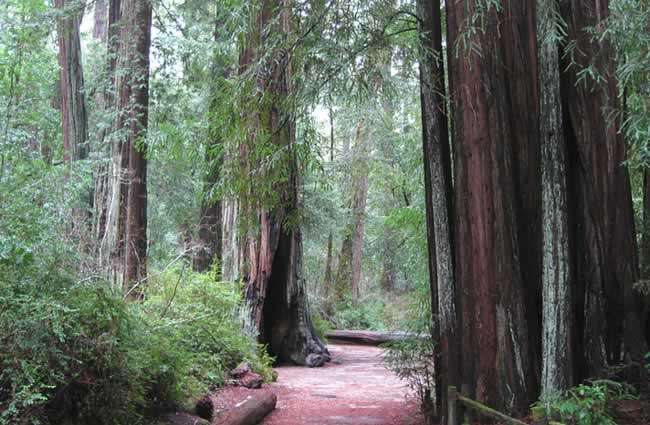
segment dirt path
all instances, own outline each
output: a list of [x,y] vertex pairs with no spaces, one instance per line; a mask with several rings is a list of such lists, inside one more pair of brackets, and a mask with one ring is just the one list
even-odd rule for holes
[[287,366],[278,367],[279,378],[273,388],[278,396],[278,404],[276,410],[265,419],[263,425],[301,425],[305,424],[322,425],[414,425],[423,423],[418,411],[417,402],[410,396],[409,391],[382,363],[382,349],[376,347],[351,345],[333,345],[328,345],[333,361],[321,368],[307,369],[303,367]]

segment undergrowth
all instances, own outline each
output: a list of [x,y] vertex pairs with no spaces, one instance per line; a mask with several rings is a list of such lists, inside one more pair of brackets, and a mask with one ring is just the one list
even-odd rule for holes
[[628,400],[636,398],[633,391],[629,385],[609,380],[593,380],[570,389],[561,393],[547,396],[535,404],[536,407],[545,409],[548,416],[555,420],[560,420],[567,425],[616,425],[611,408],[611,402],[619,400]]
[[240,289],[237,284],[215,281],[215,275],[169,270],[148,280],[147,295],[143,303],[128,303],[109,286],[101,282],[81,283],[55,273],[17,277],[15,273],[5,273],[0,269],[0,409],[0,424],[147,424],[147,418],[163,410],[182,406],[208,390],[223,384],[227,372],[242,361],[250,362],[254,370],[270,381],[272,376],[271,359],[242,329],[239,319]]

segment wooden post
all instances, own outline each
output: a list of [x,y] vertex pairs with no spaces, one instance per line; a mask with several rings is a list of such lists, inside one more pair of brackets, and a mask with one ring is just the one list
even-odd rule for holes
[[447,399],[448,407],[447,405],[448,419],[448,425],[457,425],[457,390],[455,386],[449,386],[448,389]]

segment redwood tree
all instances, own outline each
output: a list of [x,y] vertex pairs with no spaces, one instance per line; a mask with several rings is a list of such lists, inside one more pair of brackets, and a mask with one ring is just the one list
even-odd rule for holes
[[[569,203],[572,214],[571,221],[576,240],[572,250],[574,265],[573,278],[575,282],[574,293],[576,346],[575,351],[578,378],[600,374],[606,365],[620,361],[621,349],[638,361],[647,350],[640,313],[640,298],[633,293],[632,285],[638,278],[638,261],[629,176],[626,164],[626,147],[618,119],[612,119],[611,112],[619,109],[617,87],[614,75],[614,57],[612,48],[607,41],[598,41],[590,30],[602,31],[609,13],[609,1],[583,0],[576,2],[561,0],[561,13],[568,26],[568,42],[564,49],[562,68],[562,97],[565,108],[565,135],[568,145]],[[583,70],[590,70],[601,78],[596,80]]]
[[124,223],[118,226],[118,239],[123,240],[123,259],[118,257],[117,261],[123,262],[123,269],[122,281],[128,291],[133,290],[132,285],[146,277],[147,253],[147,234],[146,145],[145,141],[148,117],[149,83],[149,55],[151,40],[151,24],[152,14],[151,3],[147,0],[122,0],[119,36],[119,46],[116,65],[117,119],[115,129],[117,133],[121,167],[120,174],[123,180],[119,201]]
[[[515,413],[524,413],[536,395],[538,371],[534,358],[542,335],[536,327],[538,310],[530,307],[541,302],[539,263],[539,227],[537,217],[539,206],[537,96],[535,48],[534,2],[530,0],[505,0],[498,5],[480,2],[447,2],[448,44],[450,48],[450,80],[454,143],[454,232],[455,274],[462,321],[462,391],[499,409]],[[469,19],[475,14],[480,15],[479,19]]]
[[361,260],[366,214],[366,207],[368,191],[368,171],[367,156],[369,140],[365,121],[362,117],[358,122],[355,134],[355,142],[352,149],[351,173],[349,187],[350,197],[348,203],[349,217],[343,232],[342,244],[339,256],[335,284],[335,296],[337,302],[342,300],[345,294],[350,293],[354,302],[358,300],[361,275]]
[[88,153],[87,140],[88,136],[86,111],[84,95],[84,84],[81,54],[81,47],[79,29],[83,15],[83,9],[72,8],[70,0],[55,0],[54,5],[62,14],[57,23],[58,41],[58,58],[60,69],[61,100],[62,122],[64,149],[64,160],[69,168],[75,160],[86,159]]
[[299,166],[295,149],[295,114],[287,101],[292,92],[291,52],[282,48],[266,51],[269,34],[289,35],[292,14],[289,0],[261,0],[260,7],[251,20],[248,45],[240,58],[240,71],[255,75],[254,103],[259,108],[249,114],[251,126],[248,146],[242,146],[242,158],[248,170],[261,166],[254,150],[269,141],[280,153],[284,178],[273,181],[273,188],[280,198],[269,204],[254,185],[250,189],[249,198],[243,212],[250,222],[246,258],[247,266],[246,299],[251,309],[252,320],[259,332],[261,342],[268,344],[271,353],[281,360],[309,366],[319,366],[329,359],[329,354],[315,333],[309,313],[302,269],[302,235],[296,217],[299,210]]
[[459,362],[459,333],[456,307],[457,299],[454,273],[453,242],[451,158],[449,144],[445,97],[445,80],[442,43],[441,9],[439,0],[429,1],[419,0],[416,5],[420,22],[419,30],[422,46],[420,62],[420,82],[423,140],[423,155],[425,182],[427,237],[430,279],[431,306],[433,317],[433,337],[436,344],[436,360],[435,364],[437,412],[441,414],[444,423],[446,414],[446,386],[458,384]]
[[568,211],[566,171],[566,148],[563,130],[563,123],[560,87],[559,36],[557,32],[557,3],[553,0],[537,0],[537,38],[540,92],[540,139],[542,150],[542,197],[543,259],[542,282],[543,310],[542,369],[542,394],[551,394],[569,389],[573,383],[571,276],[571,261],[569,243]]
[[[216,119],[213,115],[217,113],[218,106],[216,95],[217,86],[228,76],[227,65],[219,53],[215,51],[212,66],[213,79],[212,84],[213,98],[210,103],[209,114],[210,125],[208,137],[209,141],[205,146],[205,160],[209,168],[204,180],[203,197],[201,208],[196,251],[193,258],[193,268],[198,271],[205,271],[217,261],[221,272],[223,272],[223,201],[216,191],[219,181],[221,168],[223,160],[221,151],[223,146],[222,137],[219,126],[215,124]],[[215,18],[214,41],[219,42],[222,35],[223,26],[219,8],[217,8],[217,14]]]

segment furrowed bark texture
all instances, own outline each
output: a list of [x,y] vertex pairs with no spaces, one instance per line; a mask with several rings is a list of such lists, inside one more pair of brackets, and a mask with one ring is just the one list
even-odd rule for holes
[[555,0],[537,0],[537,37],[540,91],[540,140],[542,148],[542,207],[543,253],[542,287],[543,307],[542,371],[541,388],[542,394],[552,394],[569,389],[573,384],[572,352],[572,325],[571,280],[566,171],[566,149],[563,131],[559,63],[559,49],[554,36],[557,4]]
[[[455,175],[454,222],[455,275],[462,316],[462,392],[500,410],[522,415],[535,398],[539,371],[534,359],[541,333],[534,325],[539,322],[538,311],[527,308],[541,299],[539,265],[541,258],[536,209],[540,199],[530,192],[538,191],[539,154],[538,150],[537,95],[534,13],[533,0],[502,1],[499,11],[492,5],[478,9],[473,2],[456,1],[447,3],[448,37],[450,56],[450,81],[454,128],[454,169]],[[479,25],[485,26],[469,36],[474,46],[480,50],[480,55],[457,44],[475,12],[483,15]]]
[[[648,349],[642,330],[640,297],[633,293],[632,285],[638,279],[638,263],[629,176],[626,165],[626,146],[622,135],[617,130],[621,124],[609,114],[618,107],[618,96],[614,72],[613,52],[607,42],[598,43],[586,28],[591,27],[603,31],[604,20],[609,16],[609,0],[585,0],[575,1],[561,0],[561,12],[568,25],[568,40],[575,43],[575,48],[563,55],[562,94],[566,110],[565,129],[568,145],[570,206],[575,215],[572,219],[576,240],[573,254],[575,263],[574,278],[575,282],[576,338],[582,339],[576,348],[576,365],[585,365],[577,371],[579,379],[600,374],[606,365],[620,361],[623,342],[626,353],[638,361]],[[582,81],[579,76],[580,71],[592,65],[603,79],[597,82],[588,76]],[[576,63],[568,68],[570,58],[574,58]]]
[[239,215],[239,204],[235,199],[227,198],[223,202],[223,237],[222,260],[222,278],[226,281],[236,281],[240,279],[240,275],[241,265],[243,257],[244,244],[241,239],[238,231]]
[[452,215],[452,185],[451,156],[448,137],[445,94],[445,83],[442,44],[441,9],[439,0],[430,1],[418,0],[417,5],[418,16],[421,20],[419,32],[424,47],[420,61],[420,82],[423,137],[423,148],[427,225],[427,236],[430,277],[430,286],[433,320],[433,338],[437,343],[435,364],[436,382],[436,409],[441,418],[441,423],[445,423],[447,415],[446,387],[457,384],[459,372],[459,331],[456,307],[457,303],[456,286],[454,274]]
[[[124,243],[124,265],[122,281],[126,291],[132,292],[134,284],[140,281],[146,276],[147,264],[147,194],[146,185],[147,171],[145,135],[148,119],[149,55],[151,40],[151,28],[152,12],[151,3],[146,0],[122,0],[121,5],[120,40],[118,54],[116,88],[118,99],[118,114],[116,128],[118,133],[121,157],[121,168],[125,170],[122,191],[126,192],[124,197],[120,196],[120,203],[125,202]],[[132,295],[137,297],[140,291],[136,289]]]
[[[302,238],[299,226],[295,223],[287,223],[287,219],[295,215],[299,206],[298,191],[299,185],[298,164],[293,145],[295,138],[295,118],[293,112],[281,104],[291,92],[291,60],[289,52],[282,50],[274,53],[274,58],[262,67],[268,67],[268,72],[257,72],[259,89],[266,93],[272,100],[267,110],[255,112],[253,119],[271,138],[272,143],[286,152],[288,175],[286,181],[276,183],[275,190],[280,196],[279,203],[270,210],[259,204],[252,213],[260,227],[249,231],[247,254],[248,272],[246,290],[246,298],[251,309],[252,318],[260,333],[260,341],[268,344],[271,352],[281,360],[309,366],[319,366],[329,359],[328,351],[316,335],[309,315],[302,268]],[[260,12],[253,21],[249,48],[242,54],[241,63],[243,70],[252,65],[253,59],[261,57],[264,39],[265,27],[271,23],[271,16],[279,16],[279,30],[286,34],[290,29],[291,11],[288,0],[262,0]]]
[[[121,131],[118,126],[117,116],[113,116],[112,129],[103,131],[99,137],[101,141],[108,140],[110,160],[108,164],[101,167],[95,185],[95,217],[96,234],[99,241],[98,257],[102,268],[108,280],[116,286],[122,287],[122,280],[124,273],[124,229],[126,206],[125,198],[126,186],[123,176],[122,145],[120,138]],[[106,66],[106,72],[107,86],[103,94],[105,112],[116,112],[118,108],[116,89],[116,70],[119,45],[119,32],[121,16],[121,0],[109,0],[107,35],[107,48],[108,60]]]
[[64,159],[66,166],[71,167],[74,161],[86,159],[88,154],[87,141],[88,136],[87,119],[84,96],[84,84],[81,54],[81,49],[79,29],[83,15],[83,10],[74,9],[70,8],[70,0],[55,0],[54,4],[56,8],[61,10],[65,15],[57,21],[58,43],[58,58],[60,69],[61,101],[63,139],[64,145]]
[[[112,241],[117,239],[115,221],[111,221],[111,201],[113,196],[115,180],[112,176],[113,166],[113,148],[112,143],[108,143],[107,155],[108,161],[99,163],[94,171],[95,179],[93,198],[93,226],[92,233],[96,242],[95,249],[100,266],[110,279],[111,275],[111,261],[110,257],[113,246]],[[93,35],[97,39],[106,43],[108,59],[104,69],[96,71],[106,73],[107,86],[96,91],[95,98],[98,109],[105,113],[114,107],[113,99],[115,62],[114,58],[117,50],[116,41],[120,4],[119,0],[97,0],[95,4]],[[107,139],[108,133],[107,129],[95,129],[98,141],[103,145]]]

